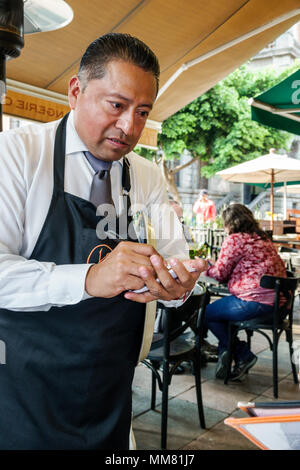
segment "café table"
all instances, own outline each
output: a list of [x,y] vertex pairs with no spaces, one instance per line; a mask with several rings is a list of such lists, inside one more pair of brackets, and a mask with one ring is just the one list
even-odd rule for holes
[[276,245],[283,245],[281,246],[287,245],[300,249],[300,240],[296,234],[289,234],[285,235],[273,235],[272,240],[273,238],[273,243]]

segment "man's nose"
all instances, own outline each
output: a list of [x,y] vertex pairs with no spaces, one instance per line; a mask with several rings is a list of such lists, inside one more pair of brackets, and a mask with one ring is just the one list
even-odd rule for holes
[[133,135],[134,131],[135,120],[134,117],[134,113],[125,113],[127,114],[122,114],[119,118],[116,124],[116,127],[121,130],[126,135]]

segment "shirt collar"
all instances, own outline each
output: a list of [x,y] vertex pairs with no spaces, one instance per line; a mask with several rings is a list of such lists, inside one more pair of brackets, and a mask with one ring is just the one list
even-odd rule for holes
[[[67,120],[66,137],[66,155],[75,153],[88,151],[87,147],[80,138],[75,128],[74,121],[74,113],[72,109]],[[115,162],[113,162],[113,165],[118,163],[122,165],[123,165],[123,156],[121,159]]]

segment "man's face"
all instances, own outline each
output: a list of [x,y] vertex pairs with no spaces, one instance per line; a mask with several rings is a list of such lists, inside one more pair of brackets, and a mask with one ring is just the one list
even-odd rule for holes
[[110,161],[118,160],[134,148],[139,139],[155,100],[156,94],[156,80],[151,72],[147,72],[131,63],[119,60],[113,60],[107,64],[105,76],[101,79],[94,79],[88,82],[83,92],[83,85],[77,77],[71,78],[69,86],[69,100],[70,106],[74,111],[74,120],[77,133],[93,155],[103,160]]

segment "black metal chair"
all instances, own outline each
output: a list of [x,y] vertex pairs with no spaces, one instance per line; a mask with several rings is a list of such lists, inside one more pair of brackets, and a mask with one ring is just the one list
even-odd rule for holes
[[[224,384],[228,383],[232,363],[235,340],[239,331],[245,330],[247,335],[247,343],[251,349],[251,338],[254,332],[260,333],[268,340],[270,348],[272,352],[273,360],[273,392],[274,398],[278,398],[278,342],[283,331],[285,332],[287,341],[289,345],[290,359],[294,382],[297,385],[298,381],[295,363],[293,361],[293,338],[292,331],[294,298],[295,292],[300,278],[290,277],[285,278],[263,275],[260,281],[260,286],[269,289],[273,289],[275,294],[274,301],[274,306],[272,314],[265,317],[260,317],[246,321],[229,322],[229,334],[228,357],[227,367]],[[286,299],[285,304],[280,307],[280,294],[283,294]],[[270,331],[272,338],[267,334],[265,330]]]
[[[201,344],[205,311],[209,296],[208,291],[203,287],[203,293],[198,295],[193,295],[186,301],[184,305],[178,308],[166,308],[162,304],[158,304],[158,309],[162,309],[164,322],[163,329],[163,334],[159,335],[159,339],[153,342],[149,353],[146,359],[142,361],[152,372],[151,410],[154,410],[156,405],[156,389],[157,383],[162,395],[161,436],[161,448],[166,450],[167,442],[168,397],[168,388],[171,382],[173,374],[178,366],[183,362],[190,362],[194,373],[199,417],[201,427],[205,430],[205,422],[202,399],[201,384]],[[172,324],[175,315],[179,321],[179,326],[172,330]],[[162,363],[162,377],[158,371]]]

